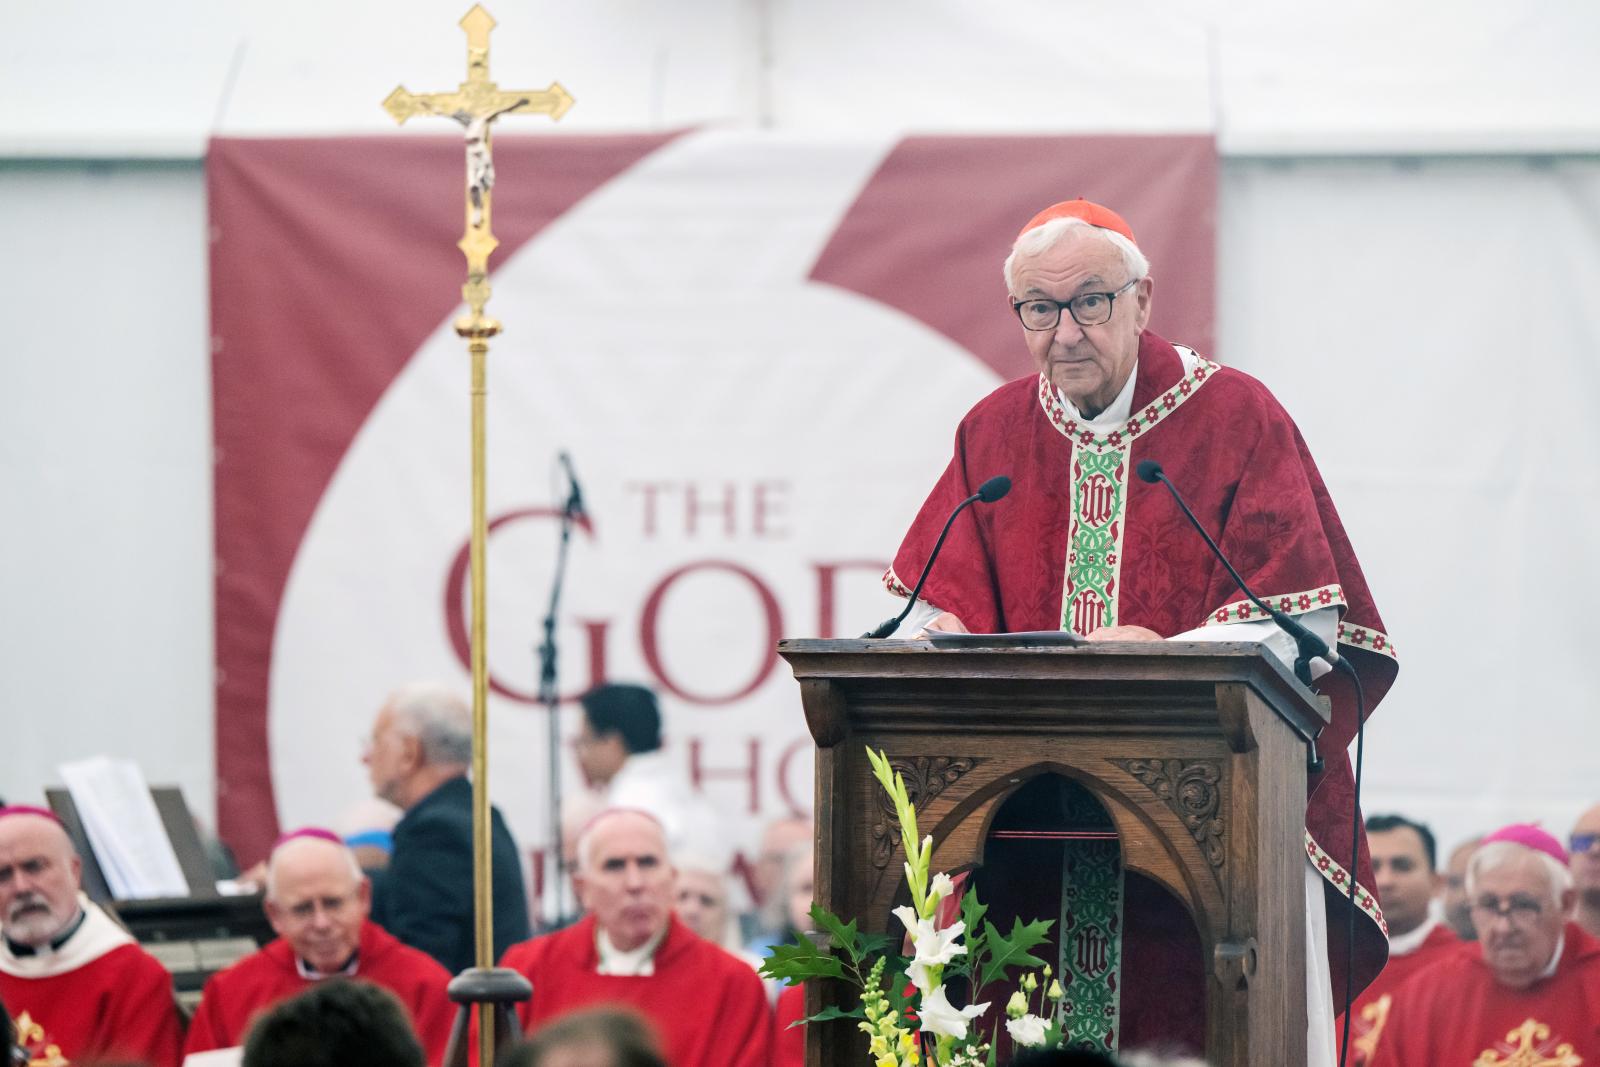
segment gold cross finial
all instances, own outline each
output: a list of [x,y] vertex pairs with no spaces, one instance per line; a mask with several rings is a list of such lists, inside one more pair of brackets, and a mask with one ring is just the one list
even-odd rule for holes
[[482,313],[491,291],[487,281],[487,260],[498,244],[490,228],[490,194],[494,179],[489,126],[501,115],[513,113],[545,113],[558,121],[570,108],[574,100],[557,81],[544,90],[501,90],[489,77],[489,38],[496,21],[481,5],[474,5],[459,22],[467,37],[467,77],[455,91],[414,94],[399,85],[382,103],[386,111],[400,124],[416,114],[440,115],[454,119],[465,128],[467,164],[466,189],[466,231],[459,244],[468,262],[468,279],[462,291],[472,313],[457,323],[457,332],[466,337],[492,337],[499,325]]
[[1473,1067],[1579,1067],[1584,1062],[1570,1042],[1560,1042],[1555,1049],[1541,1051],[1550,1041],[1550,1026],[1529,1018],[1507,1034],[1506,1041],[1515,1048],[1509,1056],[1503,1058],[1496,1050],[1486,1050],[1474,1060]]

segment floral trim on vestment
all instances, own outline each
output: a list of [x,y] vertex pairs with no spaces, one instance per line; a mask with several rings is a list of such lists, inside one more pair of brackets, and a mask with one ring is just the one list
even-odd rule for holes
[[1147,432],[1177,409],[1182,403],[1195,394],[1208,377],[1221,369],[1220,365],[1197,356],[1198,362],[1193,371],[1141,410],[1133,413],[1121,429],[1098,436],[1068,415],[1059,395],[1046,376],[1040,373],[1038,397],[1044,413],[1053,426],[1078,448],[1097,453],[1126,448],[1134,439]]
[[911,595],[911,590],[901,582],[891,565],[882,576],[882,582],[890,593],[901,598],[909,599]]
[[[1262,601],[1288,615],[1295,615],[1330,606],[1348,607],[1341,585],[1333,584],[1314,590],[1261,597]],[[1264,612],[1251,600],[1243,599],[1228,604],[1214,611],[1201,624],[1201,628],[1210,625],[1264,620],[1272,616]]]
[[1341,644],[1370,651],[1398,661],[1398,655],[1391,638],[1383,632],[1371,627],[1358,626],[1341,620],[1339,624],[1337,640]]
[[[1304,836],[1305,846],[1308,857],[1317,870],[1335,889],[1340,897],[1348,897],[1349,872],[1320,847],[1308,830]],[[1357,881],[1355,885],[1354,900],[1358,907],[1377,924],[1387,940],[1389,934],[1387,925],[1375,896]]]
[[[1332,583],[1316,590],[1262,597],[1264,602],[1291,616],[1327,607],[1349,608],[1341,586]],[[1372,627],[1360,626],[1340,619],[1335,642],[1383,655],[1398,662],[1398,656],[1391,638],[1385,633]],[[1211,625],[1265,620],[1271,617],[1251,601],[1246,599],[1229,603],[1213,612],[1199,625],[1203,627]]]

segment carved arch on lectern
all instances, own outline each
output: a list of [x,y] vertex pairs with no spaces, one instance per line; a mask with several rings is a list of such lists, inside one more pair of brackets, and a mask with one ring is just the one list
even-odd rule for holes
[[990,778],[941,814],[935,826],[923,830],[934,838],[932,869],[952,872],[981,865],[991,825],[1006,799],[1031,780],[1049,773],[1071,779],[1089,790],[1107,811],[1118,834],[1124,866],[1154,880],[1185,906],[1203,939],[1209,942],[1212,932],[1226,928],[1226,906],[1218,878],[1199,875],[1213,868],[1176,815],[1163,811],[1158,820],[1146,809],[1156,807],[1139,800],[1151,794],[1136,778],[1121,769],[1115,778],[1094,774],[1084,768],[1041,759],[1008,769],[1000,759],[985,760]]

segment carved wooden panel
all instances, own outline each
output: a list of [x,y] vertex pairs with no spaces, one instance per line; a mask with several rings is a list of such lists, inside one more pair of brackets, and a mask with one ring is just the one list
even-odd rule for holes
[[1142,759],[1110,760],[1138,779],[1179,816],[1213,868],[1220,869],[1225,861],[1220,785],[1222,774],[1221,760]]
[[[934,756],[930,757],[890,757],[889,765],[903,777],[910,802],[922,811],[948,787],[972,771],[983,760],[973,757]],[[876,801],[871,829],[873,863],[876,868],[886,868],[899,840],[900,831],[893,803],[885,791],[874,780],[872,786]]]

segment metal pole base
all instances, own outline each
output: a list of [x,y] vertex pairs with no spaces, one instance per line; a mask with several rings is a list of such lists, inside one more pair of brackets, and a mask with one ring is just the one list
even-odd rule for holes
[[492,1006],[494,1019],[494,1035],[493,1046],[497,1053],[520,1038],[520,1025],[514,1009],[515,1005],[530,999],[533,991],[531,983],[520,972],[507,968],[471,968],[456,976],[447,987],[448,996],[460,1006],[447,1046],[442,1067],[469,1067],[469,1035],[475,1008],[480,1005]]

